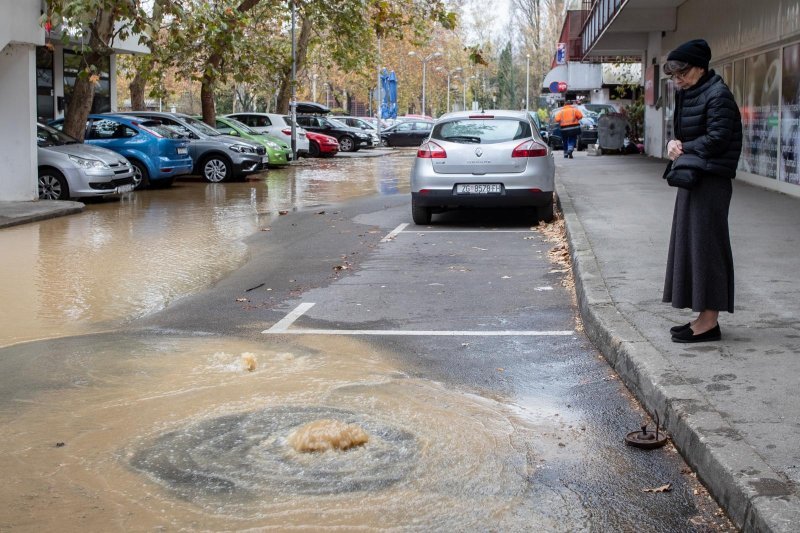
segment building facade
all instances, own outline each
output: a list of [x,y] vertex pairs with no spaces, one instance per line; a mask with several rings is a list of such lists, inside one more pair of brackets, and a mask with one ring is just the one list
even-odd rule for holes
[[645,151],[651,156],[666,157],[666,144],[672,137],[672,113],[674,106],[674,87],[661,68],[671,50],[689,39],[704,38],[709,44],[713,54],[711,68],[721,75],[733,92],[743,116],[744,144],[737,178],[800,197],[800,169],[797,161],[800,156],[800,0],[603,0],[585,0],[582,5],[582,21],[580,55],[584,58],[641,55],[647,94],[645,112]]
[[[62,45],[60,34],[47,35],[39,23],[43,3],[39,0],[0,0],[0,75],[0,188],[0,201],[33,201],[38,199],[38,170],[36,136],[36,121],[44,122],[62,117],[68,105],[71,91],[81,66],[81,42]],[[99,74],[92,112],[102,112],[116,109],[116,53],[147,53],[149,49],[138,44],[138,36],[132,36],[113,44],[114,53],[109,58]]]
[[41,6],[40,0],[0,0],[0,98],[0,184],[0,201],[29,201],[38,198],[37,182],[36,127],[35,121],[36,111],[35,91],[36,79],[35,49],[37,45],[45,45],[45,33],[38,23]]

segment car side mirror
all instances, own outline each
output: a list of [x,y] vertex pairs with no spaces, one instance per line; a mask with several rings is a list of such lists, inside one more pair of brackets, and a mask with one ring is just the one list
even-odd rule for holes
[[241,136],[239,132],[235,130],[231,130],[228,134],[229,135],[237,137],[239,137]]

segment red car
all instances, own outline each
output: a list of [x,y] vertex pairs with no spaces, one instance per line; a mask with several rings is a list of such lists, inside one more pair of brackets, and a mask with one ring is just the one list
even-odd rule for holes
[[339,144],[336,138],[328,135],[313,132],[307,130],[306,134],[309,141],[309,157],[334,157],[339,151]]

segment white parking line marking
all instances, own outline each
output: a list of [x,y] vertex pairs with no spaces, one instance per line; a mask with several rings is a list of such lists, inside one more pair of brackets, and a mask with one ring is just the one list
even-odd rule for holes
[[301,304],[292,311],[286,316],[267,330],[262,331],[262,333],[285,333],[291,325],[293,323],[308,310],[316,304],[314,303],[306,303]]
[[533,234],[536,232],[529,230],[440,230],[426,229],[424,230],[420,230],[405,232],[406,235],[417,235],[421,234],[428,235],[438,233],[520,233]]
[[460,331],[420,330],[352,330],[330,329],[307,329],[277,330],[273,327],[262,333],[271,334],[312,335],[346,335],[369,336],[479,336],[484,337],[507,336],[570,336],[575,334],[573,330],[557,331],[537,331],[515,330],[491,331],[476,331],[472,330]]
[[380,241],[382,243],[388,242],[392,240],[404,230],[410,223],[403,223],[399,225]]

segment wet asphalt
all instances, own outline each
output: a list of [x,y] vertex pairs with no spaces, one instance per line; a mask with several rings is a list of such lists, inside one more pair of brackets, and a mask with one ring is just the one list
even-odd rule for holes
[[[729,531],[729,523],[672,446],[646,452],[623,445],[625,434],[651,421],[582,332],[567,265],[555,262],[550,251],[559,244],[547,240],[522,213],[472,210],[436,216],[431,227],[412,224],[406,178],[413,158],[403,151],[368,164],[350,160],[304,164],[298,171],[272,172],[265,189],[265,178],[227,185],[236,195],[213,188],[215,231],[223,234],[226,217],[236,221],[247,251],[234,266],[222,261],[224,272],[167,299],[162,308],[136,316],[102,322],[106,333],[19,344],[0,350],[0,374],[4,383],[0,411],[6,423],[23,417],[21,402],[32,402],[48,390],[86,386],[85,367],[70,367],[58,354],[100,342],[110,346],[128,339],[187,338],[238,339],[279,350],[308,338],[322,351],[337,337],[353,338],[371,348],[404,379],[427,382],[468,400],[491,401],[500,418],[513,428],[508,465],[519,488],[499,513],[439,522],[435,512],[406,521],[401,515],[383,526],[427,530],[524,530],[523,524],[547,531]],[[152,446],[131,451],[130,469],[156,479],[179,499],[205,501],[231,483],[247,484],[247,469],[215,465],[218,486],[199,476],[181,473],[181,464],[163,464],[157,443],[174,448],[199,446],[190,436],[220,426],[210,414],[195,413],[189,429],[161,433]],[[187,179],[170,191],[144,191],[142,195],[174,195],[175,208],[198,197],[208,198],[210,185]],[[241,413],[224,419],[225,435],[233,431],[238,440],[252,422],[253,410],[241,409]],[[430,406],[443,418],[464,416],[460,403],[442,396],[442,404]],[[312,305],[284,331],[268,331],[303,303]],[[457,455],[460,443],[441,433],[439,443]],[[225,198],[247,198],[249,190],[254,201],[244,209],[237,199],[229,209]],[[108,232],[125,231],[126,212]],[[483,490],[494,495],[501,486],[465,491],[473,498]],[[361,414],[350,411],[354,417],[370,415],[371,403],[366,397]],[[193,215],[171,220],[171,224],[192,225]],[[471,422],[489,427],[493,421],[472,416]],[[454,482],[470,486],[467,471]],[[209,252],[209,263],[226,249]],[[668,484],[667,492],[644,492]],[[338,489],[322,483],[322,494]],[[414,475],[440,476],[444,473],[432,471]],[[134,216],[151,217],[145,207]],[[384,486],[379,482],[368,489],[379,492]],[[263,432],[275,424],[259,422]],[[490,443],[480,453],[492,455]],[[203,453],[218,458],[214,448]],[[326,179],[314,180],[315,170]],[[387,235],[408,223],[393,237]]]

